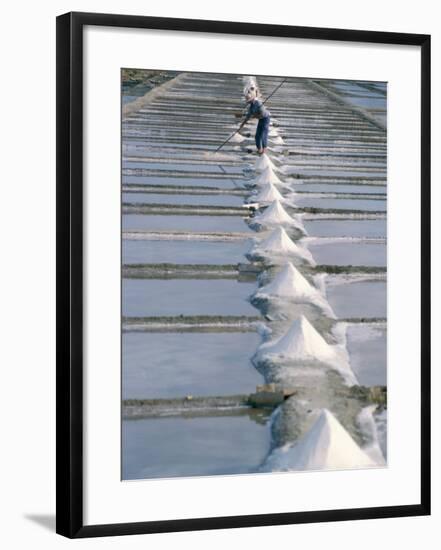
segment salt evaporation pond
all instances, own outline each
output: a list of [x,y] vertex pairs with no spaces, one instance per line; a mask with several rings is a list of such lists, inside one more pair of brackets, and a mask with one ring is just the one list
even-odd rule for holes
[[123,231],[141,229],[151,231],[169,231],[192,232],[248,232],[250,236],[254,234],[245,221],[241,216],[182,215],[154,215],[132,214],[124,214],[122,220]]
[[172,194],[160,193],[162,194],[146,193],[131,192],[129,193],[123,193],[122,198],[123,203],[135,203],[158,204],[198,205],[217,206],[226,206],[239,207],[243,205],[244,198],[245,197],[225,194],[214,195],[216,194],[205,195],[185,194]]
[[290,185],[292,190],[300,192],[327,193],[342,193],[365,194],[381,194],[386,196],[387,189],[386,186],[360,185],[329,184],[323,183],[310,183],[296,184],[294,183]]
[[149,163],[137,161],[123,161],[122,169],[145,169],[159,171],[168,171],[190,172],[192,173],[202,171],[206,173],[221,174],[228,173],[233,175],[231,176],[243,176],[243,171],[236,166],[222,165],[222,170],[219,164],[210,164],[206,163],[202,164],[197,163],[193,164],[189,163],[180,163],[149,162]]
[[126,480],[156,478],[242,474],[255,472],[266,457],[270,446],[270,429],[259,417],[259,422],[253,420],[252,410],[249,415],[192,417],[154,418],[148,419],[122,420],[122,478]]
[[247,300],[256,287],[255,283],[241,282],[230,280],[156,279],[123,279],[122,291],[123,316],[168,316],[191,315],[258,315],[257,311]]
[[122,184],[150,185],[180,186],[203,187],[208,187],[226,189],[233,189],[239,186],[233,179],[228,178],[200,177],[196,178],[192,177],[161,176],[153,176],[123,175],[122,180]]
[[328,265],[343,265],[366,266],[376,266],[381,267],[386,266],[386,247],[384,244],[370,243],[354,243],[350,242],[338,243],[329,243],[311,242],[308,247],[317,264]]
[[305,220],[304,225],[309,236],[314,237],[345,237],[360,238],[364,237],[369,238],[386,238],[387,234],[387,219],[359,220],[348,219],[344,220],[318,220]]
[[346,333],[347,347],[350,359],[351,367],[358,380],[361,385],[369,386],[378,385],[387,385],[387,333],[386,329],[368,325],[349,325]]
[[311,198],[299,196],[296,196],[294,200],[296,205],[301,208],[304,207],[309,207],[329,209],[340,209],[352,211],[378,211],[385,212],[388,204],[385,200],[352,199],[330,198]]
[[333,169],[325,169],[321,167],[312,167],[310,168],[296,167],[295,170],[296,175],[300,176],[312,177],[316,176],[320,177],[327,176],[325,177],[342,178],[348,177],[355,178],[384,178],[386,175],[386,171],[379,170],[377,171],[366,171],[366,172],[354,170],[337,168]]
[[236,264],[244,261],[244,256],[250,246],[248,240],[227,242],[217,241],[204,241],[190,240],[184,241],[162,240],[155,241],[147,240],[138,240],[124,239],[122,248],[123,264],[138,264],[142,263],[152,264],[163,263],[186,264],[211,264],[215,265]]
[[250,355],[258,346],[260,338],[256,332],[200,333],[143,333],[124,333],[122,339],[122,365],[123,369],[122,386],[123,399],[163,398],[182,397],[188,395],[199,396],[230,395],[254,392],[257,385],[264,381],[250,361]]
[[361,282],[351,282],[327,286],[327,299],[337,317],[342,318],[364,317],[365,318],[386,317],[387,313],[387,286],[385,282],[381,281],[365,281]]

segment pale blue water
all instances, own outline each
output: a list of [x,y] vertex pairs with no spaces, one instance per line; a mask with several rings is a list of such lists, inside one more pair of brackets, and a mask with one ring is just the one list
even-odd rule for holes
[[122,292],[123,316],[159,316],[200,315],[257,315],[258,312],[247,300],[256,288],[256,283],[240,282],[233,280],[220,280],[216,279],[202,280],[172,279],[123,279]]
[[290,187],[295,191],[303,192],[326,193],[338,193],[371,194],[382,194],[386,195],[387,190],[386,186],[364,185],[355,185],[333,184],[319,183],[311,184],[305,183],[303,184],[291,184]]
[[329,285],[327,288],[327,298],[335,314],[340,318],[361,317],[367,318],[372,317],[386,317],[387,313],[387,286],[385,282],[376,281],[372,282],[354,282],[335,285]]
[[237,186],[232,179],[226,178],[204,178],[206,177],[194,178],[190,177],[156,176],[126,175],[123,174],[122,179],[122,184],[150,185],[183,186],[195,186],[212,187],[224,189],[240,187],[240,180],[238,180]]
[[342,209],[350,211],[378,211],[385,212],[387,208],[387,204],[386,200],[351,199],[329,198],[311,198],[298,196],[293,199],[297,207],[310,207],[330,209]]
[[248,416],[183,417],[122,420],[122,480],[157,478],[241,474],[255,472],[264,460],[270,448],[270,431],[268,425],[256,423]]
[[167,204],[190,205],[225,206],[239,207],[243,205],[244,201],[244,197],[224,194],[215,195],[171,194],[162,193],[158,194],[150,193],[127,192],[122,194],[122,199],[123,203]]
[[386,245],[382,244],[360,243],[354,243],[346,242],[344,243],[331,243],[325,244],[315,243],[311,243],[308,247],[314,258],[317,264],[334,265],[373,266],[386,266],[386,256],[387,254]]
[[194,240],[184,241],[174,241],[160,240],[156,241],[142,240],[132,240],[128,239],[123,241],[122,250],[123,256],[122,260],[123,264],[144,263],[208,264],[218,265],[223,264],[235,264],[246,261],[244,256],[250,247],[249,241],[235,241],[229,242],[207,241],[198,241]]
[[387,220],[383,219],[373,220],[319,220],[305,221],[304,225],[310,237],[348,237],[385,238],[387,235]]
[[123,399],[132,398],[161,398],[182,397],[188,395],[198,396],[229,395],[254,392],[257,384],[263,383],[262,377],[251,363],[250,358],[261,341],[260,336],[256,332],[200,333],[124,333],[122,337],[122,391]]
[[220,174],[227,173],[235,174],[239,176],[243,176],[243,171],[237,167],[231,166],[224,166],[221,168],[219,164],[196,164],[172,162],[148,162],[150,163],[135,161],[123,161],[122,169],[131,169],[138,168],[147,170],[164,171],[171,171],[188,172],[192,173],[202,171],[206,173]]
[[222,233],[231,232],[246,232],[251,235],[255,235],[241,216],[181,215],[152,215],[130,214],[124,214],[122,220],[123,231],[141,229],[148,231],[167,231],[190,232],[218,232]]
[[348,327],[347,332],[347,349],[349,353],[351,367],[355,374],[359,383],[367,386],[387,384],[387,333],[385,329],[379,329],[374,327],[353,325]]

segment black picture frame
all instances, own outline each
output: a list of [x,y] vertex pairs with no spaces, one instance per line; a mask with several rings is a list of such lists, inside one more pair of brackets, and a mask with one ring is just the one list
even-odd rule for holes
[[[72,538],[244,527],[426,515],[430,514],[430,100],[430,35],[274,25],[90,13],[68,13],[57,17],[56,60],[57,78],[56,82],[57,148],[56,155],[57,199],[56,203],[57,255],[57,303],[56,438],[56,533]],[[83,238],[83,47],[83,30],[86,25],[246,35],[385,44],[412,45],[421,47],[421,366],[421,489],[420,502],[410,505],[288,513],[270,513],[266,514],[95,525],[84,525],[83,520]]]

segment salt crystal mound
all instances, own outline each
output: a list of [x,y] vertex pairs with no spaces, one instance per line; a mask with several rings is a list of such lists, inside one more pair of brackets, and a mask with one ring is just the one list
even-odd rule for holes
[[278,184],[281,185],[284,183],[278,178],[271,166],[267,166],[257,178],[256,177],[255,184],[257,186],[264,186],[270,183],[274,185]]
[[347,385],[352,385],[357,384],[357,380],[351,369],[345,352],[337,346],[331,346],[324,339],[303,315],[294,321],[289,329],[285,334],[273,341],[263,343],[259,347],[254,359],[255,363],[268,362],[276,363],[282,361],[288,361],[291,363],[296,363],[301,367],[323,365],[336,371],[340,374]]
[[277,275],[273,281],[257,290],[252,297],[257,298],[262,298],[266,299],[277,298],[284,298],[297,303],[310,303],[314,305],[331,318],[335,318],[334,312],[324,297],[316,288],[312,286],[292,263],[288,262],[282,270]]
[[315,266],[315,262],[309,251],[295,244],[287,234],[283,227],[276,227],[267,238],[255,244],[250,251],[249,255],[261,255],[271,257],[275,255],[288,255]]
[[260,469],[265,472],[315,470],[331,470],[378,467],[377,463],[368,456],[358,445],[347,431],[329,410],[323,409],[311,428],[296,442],[274,449]]
[[269,158],[266,154],[262,154],[257,159],[254,166],[254,170],[259,173],[263,172],[265,169],[269,167],[274,171],[275,167],[271,160]]
[[317,363],[323,363],[327,365],[334,366],[336,359],[336,353],[334,348],[329,344],[323,338],[309,322],[303,315],[294,321],[286,333],[274,341],[266,342],[259,347],[258,354],[261,357],[272,355],[287,358],[293,361],[304,364]]
[[306,236],[306,231],[301,221],[290,216],[283,207],[279,200],[274,200],[262,213],[255,216],[252,220],[252,224],[255,224],[267,227],[284,225],[285,226],[292,226]]
[[278,190],[273,184],[269,183],[261,188],[259,192],[255,195],[253,195],[249,198],[254,202],[265,204],[266,203],[271,203],[275,201],[285,202],[285,199]]
[[240,143],[244,141],[245,141],[246,138],[238,133],[235,133],[230,139],[229,141],[232,143]]
[[275,144],[276,145],[282,145],[285,143],[282,137],[280,135],[276,137],[271,137],[270,136],[269,141]]

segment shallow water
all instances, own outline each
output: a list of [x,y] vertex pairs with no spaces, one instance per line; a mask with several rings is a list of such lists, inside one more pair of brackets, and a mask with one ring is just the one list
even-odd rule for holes
[[332,265],[374,266],[386,266],[386,245],[382,244],[362,243],[356,243],[347,242],[343,243],[329,243],[325,244],[319,243],[310,243],[308,247],[317,264]]
[[220,164],[196,164],[172,162],[152,162],[128,161],[123,161],[122,168],[125,169],[132,169],[137,168],[149,170],[162,171],[195,172],[202,171],[206,173],[221,174],[228,173],[239,176],[243,176],[243,170],[237,167],[228,165],[220,167]]
[[387,287],[386,283],[382,281],[366,281],[362,282],[353,282],[327,286],[327,298],[333,310],[337,316],[341,318],[358,317],[386,317],[387,313],[387,299],[386,295]]
[[255,472],[265,458],[270,446],[270,431],[268,425],[256,423],[248,415],[232,416],[154,418],[150,419],[122,420],[122,480],[137,479],[240,474]]
[[304,225],[309,236],[314,237],[348,237],[385,238],[387,234],[387,220],[382,219],[376,220],[321,220],[305,221]]
[[250,236],[254,234],[245,221],[241,216],[183,215],[153,215],[131,214],[124,214],[122,220],[123,231],[131,230],[162,231],[197,232],[248,232]]
[[260,336],[256,333],[144,333],[124,333],[122,343],[122,389],[123,399],[132,398],[161,398],[182,397],[188,395],[198,396],[229,395],[254,392],[256,385],[262,383],[262,377],[251,363],[250,359],[260,342]]
[[387,202],[383,200],[353,199],[327,198],[311,198],[296,196],[294,199],[296,206],[301,207],[327,208],[332,209],[342,209],[350,211],[360,210],[361,211],[386,211],[387,207]]
[[366,194],[382,194],[386,195],[386,186],[362,185],[327,184],[323,183],[311,184],[304,183],[302,184],[291,184],[290,187],[295,191],[303,192],[326,193],[343,193]]
[[196,205],[221,206],[230,206],[239,207],[243,205],[244,197],[224,194],[215,195],[213,194],[209,195],[177,194],[170,194],[162,193],[158,194],[150,193],[145,193],[131,192],[129,193],[122,193],[122,199],[123,203],[163,204]]
[[123,316],[164,316],[195,315],[258,315],[257,310],[246,300],[256,288],[256,283],[240,282],[233,280],[214,280],[160,279],[123,279],[122,291]]
[[374,327],[353,325],[348,327],[347,332],[347,349],[349,353],[351,366],[360,384],[368,386],[377,385],[387,385],[387,333],[385,329],[379,329]]
[[237,184],[232,179],[226,178],[203,178],[180,177],[164,176],[145,176],[123,175],[122,180],[122,184],[153,185],[180,186],[212,187],[224,189],[240,187],[240,180],[236,180]]
[[173,241],[159,240],[157,241],[124,239],[122,248],[123,260],[123,264],[144,263],[207,264],[219,265],[226,264],[235,264],[246,261],[244,256],[250,247],[249,240],[228,242],[204,241],[189,240],[187,241]]

